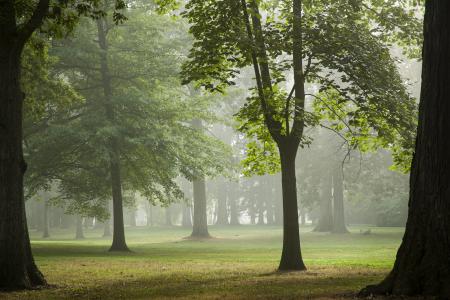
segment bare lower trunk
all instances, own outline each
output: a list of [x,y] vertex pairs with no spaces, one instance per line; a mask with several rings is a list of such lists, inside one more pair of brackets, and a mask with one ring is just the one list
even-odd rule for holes
[[411,169],[409,211],[405,234],[397,255],[393,269],[384,281],[377,285],[368,287],[361,291],[360,296],[366,296],[373,294],[387,294],[417,296],[433,296],[439,299],[450,299],[450,160],[450,117],[450,20],[449,16],[450,4],[449,0],[430,0],[425,2],[426,8],[424,27],[424,43],[421,99],[419,111],[419,122],[415,153]]
[[283,247],[279,270],[307,270],[302,259],[300,243],[298,215],[297,192],[296,183],[295,160],[297,148],[287,143],[279,145],[279,149],[281,161],[282,175],[283,208]]
[[22,142],[22,108],[24,97],[20,88],[20,59],[21,51],[20,47],[15,45],[15,41],[0,35],[0,93],[0,289],[23,289],[46,284],[44,278],[35,265],[31,251],[26,219],[23,186],[23,177],[27,167],[23,157]]
[[202,177],[201,179],[197,179],[193,181],[194,206],[193,230],[191,236],[194,237],[206,238],[210,237],[208,230],[207,221],[207,213],[206,190],[206,186],[205,181]]

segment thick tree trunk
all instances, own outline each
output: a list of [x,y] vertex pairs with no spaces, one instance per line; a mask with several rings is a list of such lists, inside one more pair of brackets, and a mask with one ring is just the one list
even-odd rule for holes
[[118,160],[113,158],[118,156],[115,154],[111,160],[111,181],[112,187],[113,209],[113,238],[112,245],[109,251],[129,251],[129,250],[126,244],[125,235],[124,223],[123,210],[123,201],[122,196],[121,181],[120,168]]
[[334,168],[333,175],[333,208],[334,212],[333,217],[333,224],[332,233],[342,234],[349,233],[349,232],[346,226],[345,220],[344,197],[344,183],[343,172],[341,164],[339,164]]
[[282,178],[283,210],[283,247],[279,270],[283,271],[290,270],[306,270],[301,254],[300,241],[298,215],[297,192],[296,182],[295,163],[295,159],[297,151],[297,145],[291,145],[287,142],[283,144],[279,144],[279,151],[281,160]]
[[[5,33],[6,28],[0,28],[0,81],[0,289],[23,289],[46,284],[45,280],[35,265],[31,251],[26,219],[23,189],[23,177],[27,167],[23,157],[22,142],[22,109],[24,97],[20,87],[20,57],[22,49],[13,38],[8,38]],[[1,13],[0,17],[5,17]],[[5,26],[2,21],[1,26]]]
[[77,216],[76,221],[76,234],[75,239],[84,239],[83,226],[83,218],[81,216]]
[[332,203],[332,178],[331,173],[327,171],[322,180],[322,184],[320,202],[319,204],[320,206],[319,218],[317,226],[315,227],[313,231],[318,232],[328,232],[332,231],[333,227]]
[[198,238],[209,238],[210,236],[208,231],[207,220],[207,210],[206,191],[206,187],[205,180],[202,178],[193,181],[194,210],[193,225],[193,230],[191,236]]
[[50,237],[49,230],[49,219],[48,217],[49,205],[47,200],[45,200],[44,205],[43,224],[43,238],[48,238]]
[[386,279],[378,285],[368,287],[361,291],[360,295],[381,294],[433,296],[443,299],[450,299],[450,154],[450,117],[450,0],[427,0],[425,4],[424,41],[421,100],[419,110],[419,122],[415,153],[411,169],[409,211],[405,234],[397,255],[393,269]]

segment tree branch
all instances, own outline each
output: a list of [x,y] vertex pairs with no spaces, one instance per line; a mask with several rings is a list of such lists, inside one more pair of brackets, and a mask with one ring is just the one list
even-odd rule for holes
[[40,0],[37,5],[32,15],[28,21],[19,30],[19,41],[21,46],[25,45],[25,44],[31,36],[35,30],[41,26],[44,20],[48,13],[49,8],[50,0]]

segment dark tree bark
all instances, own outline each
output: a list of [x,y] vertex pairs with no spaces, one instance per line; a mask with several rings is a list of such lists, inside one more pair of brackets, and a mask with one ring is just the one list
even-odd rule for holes
[[319,217],[317,226],[315,227],[313,231],[318,232],[331,232],[333,228],[332,202],[332,177],[330,172],[326,172],[322,179],[322,183],[320,199],[319,205],[320,205]]
[[333,169],[333,211],[334,209],[333,218],[333,224],[332,233],[341,234],[349,233],[349,232],[346,226],[345,220],[344,197],[344,182],[342,166],[343,165],[339,164]]
[[27,167],[23,157],[22,139],[23,135],[22,121],[23,117],[23,107],[24,95],[21,90],[20,82],[21,56],[23,48],[30,36],[41,24],[48,11],[49,0],[40,0],[32,16],[21,28],[17,27],[15,0],[2,0],[0,4],[0,134],[0,289],[24,289],[46,284],[44,277],[35,265],[31,250],[26,219],[23,185],[23,177]]
[[47,200],[45,200],[44,205],[43,223],[43,238],[48,238],[50,237],[49,230],[49,216],[48,218],[49,205]]
[[[120,148],[118,136],[111,136],[109,143],[110,169],[111,185],[113,204],[113,228],[113,240],[112,245],[109,251],[129,251],[126,241],[125,236],[123,209],[122,185],[120,159]],[[108,62],[108,41],[107,43],[108,26],[105,19],[101,18],[97,20],[98,39],[99,46],[101,50],[100,54],[101,76],[104,95],[103,99],[107,121],[114,125],[116,120],[114,106],[112,102],[112,85]]]
[[81,216],[77,216],[76,221],[76,234],[75,239],[79,240],[80,239],[84,239],[83,226],[83,218]]
[[393,269],[386,279],[377,285],[368,287],[362,290],[360,296],[366,296],[372,294],[383,294],[429,296],[434,296],[440,299],[450,299],[450,141],[449,137],[450,125],[450,0],[429,0],[425,2],[424,40],[422,82],[421,99],[419,109],[419,121],[415,152],[411,169],[409,211],[405,234],[397,255]]
[[283,201],[283,247],[279,270],[306,270],[306,267],[303,262],[301,253],[300,244],[298,213],[297,194],[295,166],[295,161],[298,145],[287,143],[279,146],[280,155],[282,167],[282,179]]

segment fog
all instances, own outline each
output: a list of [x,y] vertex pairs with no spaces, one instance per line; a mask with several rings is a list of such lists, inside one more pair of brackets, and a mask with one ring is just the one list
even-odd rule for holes
[[[448,275],[448,166],[445,116],[449,77],[442,73],[450,61],[439,54],[448,50],[448,41],[431,41],[448,33],[441,13],[450,7],[444,0],[431,0],[425,9],[437,15],[423,27],[425,6],[419,1],[335,1],[171,0],[146,1],[110,0],[28,1],[4,0],[0,6],[0,298],[10,299],[254,299],[338,299],[392,295],[449,297]],[[428,275],[412,275],[426,269]],[[443,261],[435,262],[433,252]],[[438,2],[446,8],[432,6]]]

